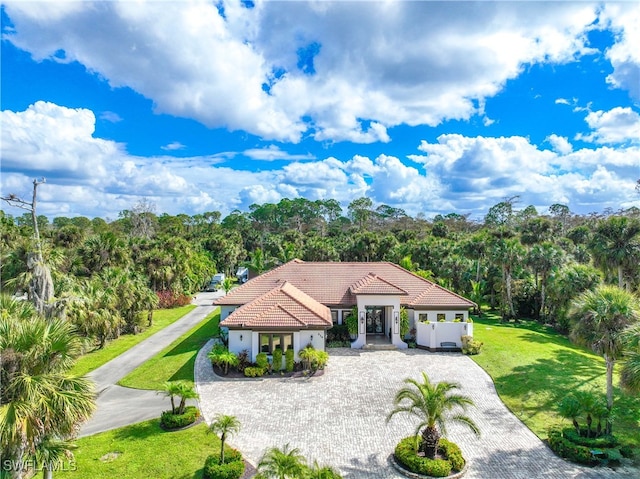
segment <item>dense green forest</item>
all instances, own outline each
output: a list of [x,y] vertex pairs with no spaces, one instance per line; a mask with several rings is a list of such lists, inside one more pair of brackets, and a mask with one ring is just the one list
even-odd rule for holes
[[[44,262],[50,267],[54,288],[52,310],[70,319],[83,334],[95,338],[99,345],[123,332],[135,332],[152,318],[152,308],[186,302],[217,271],[233,275],[239,265],[247,265],[255,275],[294,258],[310,261],[392,261],[477,302],[499,310],[505,319],[527,317],[556,325],[561,331],[567,328],[567,312],[573,297],[603,281],[635,292],[640,288],[640,212],[637,208],[586,215],[573,214],[567,206],[554,203],[544,213],[531,206],[519,207],[518,198],[507,199],[491,207],[480,221],[453,212],[428,220],[421,216],[411,217],[402,210],[386,205],[375,206],[369,198],[354,199],[345,211],[336,200],[311,201],[299,198],[251,206],[249,212],[234,211],[223,218],[218,211],[194,215],[155,215],[153,205],[145,201],[120,214],[118,219],[110,222],[100,219],[37,216]],[[27,264],[28,253],[36,248],[31,214],[14,217],[1,212],[2,284],[3,292],[26,292],[32,274]]]

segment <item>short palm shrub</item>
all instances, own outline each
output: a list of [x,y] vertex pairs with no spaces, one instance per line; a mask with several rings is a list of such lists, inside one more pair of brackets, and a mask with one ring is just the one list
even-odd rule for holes
[[295,364],[294,360],[295,354],[293,350],[294,349],[288,349],[285,353],[285,368],[287,372],[293,372],[294,370]]
[[229,351],[227,348],[220,344],[218,344],[208,353],[208,357],[211,361],[213,366],[218,368],[226,375],[229,371],[229,367],[236,367],[239,363],[239,359],[237,355]]
[[298,352],[298,353],[303,365],[303,369],[306,370],[316,371],[319,369],[324,369],[328,360],[328,354],[324,351],[314,349],[311,345],[309,345]]
[[163,411],[160,418],[160,423],[163,428],[169,430],[182,428],[192,424],[197,420],[200,415],[199,410],[194,406],[187,406],[182,414],[175,414],[170,411]]
[[216,454],[208,456],[203,469],[203,479],[238,479],[244,474],[245,464],[240,452],[234,449],[227,448],[224,461],[225,462],[221,462],[220,456]]

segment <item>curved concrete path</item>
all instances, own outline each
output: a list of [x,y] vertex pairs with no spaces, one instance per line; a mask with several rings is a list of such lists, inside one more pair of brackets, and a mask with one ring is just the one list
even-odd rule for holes
[[154,391],[127,388],[116,385],[118,381],[136,368],[171,344],[176,339],[198,324],[217,307],[212,305],[214,300],[223,295],[223,291],[216,292],[204,292],[197,294],[194,303],[198,306],[183,317],[133,347],[87,375],[96,383],[97,401],[97,410],[89,421],[82,426],[79,436],[86,436],[150,419],[157,418],[168,406],[168,400]]
[[466,458],[470,460],[470,469],[465,477],[483,479],[579,478],[583,479],[638,478],[638,471],[622,470],[615,472],[605,468],[591,469],[574,465],[555,456],[500,400],[490,377],[468,357],[454,353],[431,353],[418,350],[369,352],[347,349],[332,349],[325,375],[309,379],[224,380],[214,375],[206,355],[211,342],[200,351],[196,364],[196,380],[200,396],[200,405],[207,423],[218,413],[235,415],[242,424],[241,432],[230,441],[255,465],[267,448],[287,444],[299,448],[307,458],[338,468],[346,479],[403,479],[388,463],[388,458],[399,439],[412,433],[416,423],[410,418],[399,414],[388,423],[384,419],[392,407],[392,402],[405,377],[419,378],[422,370],[434,381],[458,381],[463,387],[463,393],[471,397],[477,406],[468,412],[482,430],[482,437],[478,439],[462,427],[455,425],[449,427],[449,437],[460,445]]

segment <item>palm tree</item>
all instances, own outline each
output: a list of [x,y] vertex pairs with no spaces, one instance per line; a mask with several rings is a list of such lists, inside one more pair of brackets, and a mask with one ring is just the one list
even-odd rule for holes
[[237,366],[239,362],[238,356],[235,354],[225,349],[223,350],[219,350],[213,349],[208,355],[212,362],[219,367],[223,368],[224,375],[227,375],[230,366]]
[[640,394],[640,323],[635,323],[637,324],[630,328],[624,333],[625,348],[620,377],[621,381],[621,386],[627,391],[631,393]]
[[409,378],[404,381],[407,385],[398,391],[394,400],[395,407],[386,418],[388,422],[395,414],[404,413],[417,417],[420,421],[415,430],[416,437],[422,432],[421,448],[427,457],[433,459],[436,455],[441,434],[446,434],[446,423],[453,422],[463,424],[469,427],[473,433],[479,436],[479,428],[471,418],[459,412],[451,412],[455,409],[462,409],[462,412],[466,411],[467,407],[475,405],[471,399],[463,395],[450,393],[454,390],[459,388],[458,384],[449,382],[431,383],[426,373],[422,372],[422,382]]
[[[186,401],[189,399],[197,399],[199,396],[192,385],[183,381],[168,381],[163,384],[163,389],[157,393],[170,398],[172,409],[172,414],[177,415],[184,414],[186,407]],[[180,403],[176,408],[175,404],[175,398],[180,397]]]
[[163,389],[160,391],[158,391],[158,394],[162,393],[166,397],[170,398],[172,414],[178,414],[175,405],[175,397],[178,396],[181,391],[179,383],[172,381],[168,381],[163,384]]
[[73,459],[73,455],[72,450],[76,448],[77,446],[69,441],[50,438],[46,436],[36,449],[36,460],[39,465],[41,465],[43,473],[43,479],[53,479],[53,471],[60,462],[64,459]]
[[[0,371],[0,382],[2,386],[2,396],[0,400],[0,448],[3,452],[3,458],[14,460],[35,457],[37,451],[46,438],[56,437],[64,440],[72,436],[79,425],[90,417],[95,407],[95,398],[93,385],[87,378],[70,375],[69,371],[83,347],[82,339],[75,333],[73,325],[57,318],[46,320],[31,310],[31,316],[27,318],[24,309],[30,307],[10,305],[12,300],[2,299],[3,310],[0,316],[0,353],[2,360]],[[22,478],[22,471],[11,471],[14,477]]]
[[596,264],[606,270],[612,268],[617,270],[618,286],[623,289],[624,281],[624,269],[632,265],[637,265],[640,260],[640,221],[632,218],[613,216],[599,223],[589,246],[592,251]]
[[[622,358],[624,343],[622,333],[640,319],[640,305],[637,298],[632,294],[615,286],[601,285],[594,290],[582,293],[574,302],[572,316],[575,322],[572,329],[571,336],[576,342],[589,346],[596,352],[603,356],[606,364],[607,401],[607,408],[611,410],[613,403],[613,374],[615,362]],[[607,425],[609,433],[611,425],[609,421]]]
[[240,421],[235,416],[219,414],[215,416],[214,420],[209,427],[208,432],[220,435],[221,444],[220,459],[220,464],[224,464],[224,458],[225,444],[227,437],[236,434],[240,431],[241,425]]
[[185,382],[178,382],[177,394],[180,398],[180,402],[177,410],[177,414],[184,414],[186,407],[186,401],[189,399],[197,399],[199,396],[196,391],[193,385],[189,384]]
[[233,287],[234,283],[237,282],[237,278],[233,278],[228,276],[222,281],[221,285],[226,295],[230,292]]
[[298,479],[304,476],[306,468],[305,459],[298,448],[290,448],[288,443],[281,449],[275,447],[266,451],[259,462],[257,479]]
[[317,462],[314,462],[314,464],[308,467],[308,470],[305,476],[304,475],[305,479],[342,479],[342,477],[334,468],[327,466],[319,466]]

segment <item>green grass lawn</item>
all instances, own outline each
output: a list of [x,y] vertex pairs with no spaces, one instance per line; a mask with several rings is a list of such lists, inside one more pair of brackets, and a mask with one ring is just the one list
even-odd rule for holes
[[158,331],[168,326],[195,308],[194,304],[181,307],[154,311],[153,321],[153,325],[147,328],[142,332],[135,335],[123,335],[118,338],[107,343],[104,348],[92,351],[80,357],[77,361],[71,372],[72,374],[83,375],[88,373],[101,366],[129,349]]
[[221,310],[217,309],[195,327],[177,339],[173,343],[120,380],[119,384],[123,386],[140,389],[161,390],[164,382],[169,381],[182,380],[192,384],[194,380],[194,370],[195,360],[198,352],[205,343],[219,332],[218,325]]
[[55,472],[55,477],[59,479],[70,478],[110,479],[117,478],[191,479],[202,478],[202,470],[206,457],[211,454],[219,454],[220,442],[216,434],[208,434],[206,425],[202,423],[191,428],[174,432],[166,432],[159,427],[159,420],[155,419],[137,424],[79,439],[74,443],[79,447],[74,451],[76,471]]
[[[485,343],[482,352],[476,356],[470,356],[493,378],[497,390],[504,403],[540,438],[546,438],[548,429],[551,425],[560,424],[571,425],[556,413],[557,404],[564,396],[577,389],[594,388],[604,396],[605,392],[605,366],[603,358],[573,344],[564,336],[552,329],[531,321],[501,324],[496,317],[486,316],[485,319],[474,319],[474,338]],[[636,446],[640,445],[640,398],[623,394],[617,386],[614,390],[614,432],[619,438]],[[614,377],[614,386],[619,378]]]

